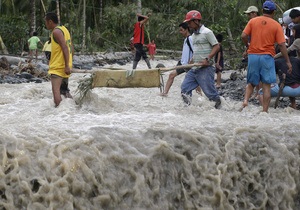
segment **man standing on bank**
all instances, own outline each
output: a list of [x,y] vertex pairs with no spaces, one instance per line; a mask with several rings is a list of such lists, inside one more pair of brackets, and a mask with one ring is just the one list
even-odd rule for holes
[[[242,105],[242,109],[248,105],[248,101],[252,93],[255,86],[259,84],[260,80],[262,82],[263,96],[263,112],[268,112],[268,109],[271,98],[270,87],[272,83],[276,83],[275,62],[273,57],[275,54],[275,43],[278,43],[279,48],[286,61],[288,68],[288,72],[292,72],[292,66],[289,59],[285,43],[286,41],[281,26],[278,22],[273,19],[276,8],[275,2],[270,1],[266,1],[263,5],[263,15],[255,18],[251,19],[246,26],[242,34],[242,40],[248,50],[247,49],[248,57],[247,86],[246,87],[245,98]],[[251,36],[251,41],[249,44],[249,36]]]
[[139,14],[137,14],[138,20],[135,24],[134,27],[134,32],[133,41],[135,49],[135,55],[133,63],[133,69],[136,69],[137,65],[141,58],[142,56],[145,61],[149,69],[151,69],[150,61],[149,60],[146,53],[143,48],[144,42],[144,26],[147,21],[148,21],[149,17],[148,16],[144,16]]
[[51,56],[49,64],[49,70],[48,72],[51,76],[52,91],[54,99],[55,107],[59,105],[62,100],[61,95],[62,94],[69,98],[73,97],[69,94],[68,83],[68,78],[70,77],[72,66],[72,59],[73,49],[70,34],[66,27],[58,25],[58,18],[56,14],[52,12],[46,14],[45,19],[45,24],[47,29],[52,31],[51,36]]
[[215,74],[215,68],[213,65],[213,59],[215,55],[219,50],[220,47],[216,38],[212,31],[204,26],[201,22],[202,17],[200,12],[196,10],[192,10],[186,14],[185,20],[188,24],[189,28],[193,29],[195,31],[192,35],[193,49],[193,59],[192,59],[194,63],[200,63],[202,67],[194,67],[188,71],[183,82],[181,86],[181,92],[183,100],[186,104],[190,105],[191,103],[192,90],[200,86],[202,90],[209,100],[215,101],[215,108],[220,108],[221,102],[219,94],[215,86],[214,76]]

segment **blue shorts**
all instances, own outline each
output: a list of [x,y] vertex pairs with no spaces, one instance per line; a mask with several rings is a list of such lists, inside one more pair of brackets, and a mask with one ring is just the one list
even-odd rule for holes
[[269,84],[276,83],[276,79],[275,64],[274,58],[270,55],[266,54],[250,54],[249,53],[248,58],[247,83],[249,84],[250,83],[254,85],[258,85],[261,80],[262,83]]

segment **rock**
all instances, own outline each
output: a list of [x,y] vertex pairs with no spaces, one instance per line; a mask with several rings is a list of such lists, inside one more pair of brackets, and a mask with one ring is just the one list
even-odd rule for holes
[[165,65],[161,63],[158,63],[156,66],[156,68],[165,68]]
[[33,78],[29,80],[31,81],[30,82],[38,83],[42,83],[44,80],[40,78]]
[[33,78],[33,75],[32,74],[25,72],[20,73],[22,74],[15,74],[21,78],[29,79],[29,80]]
[[1,57],[0,60],[0,67],[4,69],[8,69],[10,66],[10,65],[6,57]]

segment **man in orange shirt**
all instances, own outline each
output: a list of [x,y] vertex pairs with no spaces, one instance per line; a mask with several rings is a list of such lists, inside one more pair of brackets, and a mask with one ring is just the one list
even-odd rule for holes
[[[248,101],[252,93],[255,86],[259,84],[260,80],[262,82],[263,96],[263,112],[268,112],[268,109],[271,98],[270,89],[270,85],[276,82],[275,63],[273,56],[275,55],[275,43],[278,43],[279,48],[283,55],[286,61],[288,67],[288,71],[291,72],[292,70],[292,66],[289,59],[285,43],[285,38],[282,29],[281,25],[273,19],[276,8],[275,2],[270,1],[266,1],[263,5],[263,15],[255,18],[251,19],[246,26],[242,34],[242,42],[247,46],[248,60],[247,83],[245,98],[242,105],[242,109],[248,105]],[[248,39],[251,35],[251,40],[250,45]]]

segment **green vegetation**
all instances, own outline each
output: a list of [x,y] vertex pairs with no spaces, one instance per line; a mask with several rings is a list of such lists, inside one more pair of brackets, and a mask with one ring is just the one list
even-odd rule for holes
[[[71,32],[76,51],[87,52],[110,50],[123,50],[129,46],[129,41],[133,32],[133,25],[136,20],[136,13],[141,10],[143,14],[152,13],[149,22],[146,27],[147,33],[150,37],[145,40],[147,41],[154,38],[159,49],[165,49],[180,50],[182,46],[182,38],[178,32],[178,26],[180,22],[184,20],[184,16],[189,10],[196,9],[200,11],[202,15],[204,24],[210,28],[216,33],[222,33],[224,37],[223,45],[234,54],[238,53],[232,50],[232,43],[239,53],[242,49],[240,36],[243,28],[247,22],[247,17],[242,13],[250,5],[255,5],[260,9],[264,1],[250,0],[218,0],[214,1],[200,0],[149,0],[145,1],[139,0],[72,0],[68,1],[56,0],[33,0],[29,1],[7,0],[0,0],[0,16],[1,36],[8,49],[9,53],[16,54],[20,54],[27,46],[27,41],[32,31],[37,31],[42,40],[46,40],[49,34],[44,25],[44,17],[45,11],[59,11],[61,23],[67,26]],[[282,13],[289,8],[297,6],[294,0],[276,0],[278,6],[277,17],[281,17]],[[138,7],[141,3],[143,8]],[[228,36],[231,32],[232,37]]]

